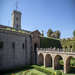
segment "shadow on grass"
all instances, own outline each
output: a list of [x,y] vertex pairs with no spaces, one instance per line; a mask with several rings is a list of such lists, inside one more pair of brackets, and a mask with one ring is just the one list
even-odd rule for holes
[[34,68],[30,65],[28,65],[24,67],[17,67],[12,69],[6,70],[2,70],[0,71],[0,75],[3,75],[12,73],[16,73],[20,71],[24,71],[27,70]]

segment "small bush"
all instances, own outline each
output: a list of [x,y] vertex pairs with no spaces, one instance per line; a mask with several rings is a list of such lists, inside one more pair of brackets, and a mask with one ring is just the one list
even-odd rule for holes
[[11,75],[15,75],[13,72]]
[[61,71],[57,71],[56,74],[57,75],[62,75],[62,72]]

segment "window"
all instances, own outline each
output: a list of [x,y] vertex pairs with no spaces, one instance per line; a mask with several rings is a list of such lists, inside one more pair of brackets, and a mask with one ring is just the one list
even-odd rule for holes
[[18,21],[18,17],[16,17],[17,22]]
[[67,49],[67,46],[65,46],[65,49]]
[[72,45],[69,47],[72,48]]
[[24,44],[23,42],[22,47],[24,50]]
[[25,38],[25,48],[27,51],[27,38]]
[[3,48],[3,43],[4,42],[0,41],[0,49]]
[[12,46],[12,48],[15,49],[15,43],[13,41]]

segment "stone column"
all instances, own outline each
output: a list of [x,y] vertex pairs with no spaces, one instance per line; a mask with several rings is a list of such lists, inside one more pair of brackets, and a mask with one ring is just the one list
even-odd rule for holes
[[46,55],[44,53],[44,67],[46,67],[45,64],[45,57]]
[[38,51],[37,54],[37,65],[39,65],[38,60]]
[[68,58],[67,62],[65,58],[64,63],[64,73],[68,73],[70,70],[70,62]]
[[64,61],[64,73],[67,73],[66,64]]
[[54,64],[54,56],[52,56],[52,68],[55,69]]
[[66,58],[64,58],[64,73],[67,73],[66,68]]

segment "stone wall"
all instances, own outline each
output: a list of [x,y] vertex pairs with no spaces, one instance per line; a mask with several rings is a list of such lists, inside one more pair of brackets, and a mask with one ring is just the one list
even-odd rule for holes
[[[0,70],[3,69],[8,69],[17,67],[31,64],[31,39],[30,35],[26,34],[13,33],[13,32],[8,31],[4,31],[0,30],[0,41],[4,42],[3,43],[3,48],[0,48]],[[13,44],[14,42],[15,46],[13,48]]]
[[37,30],[31,33],[32,39],[32,64],[37,64],[37,48],[40,48],[40,32]]

